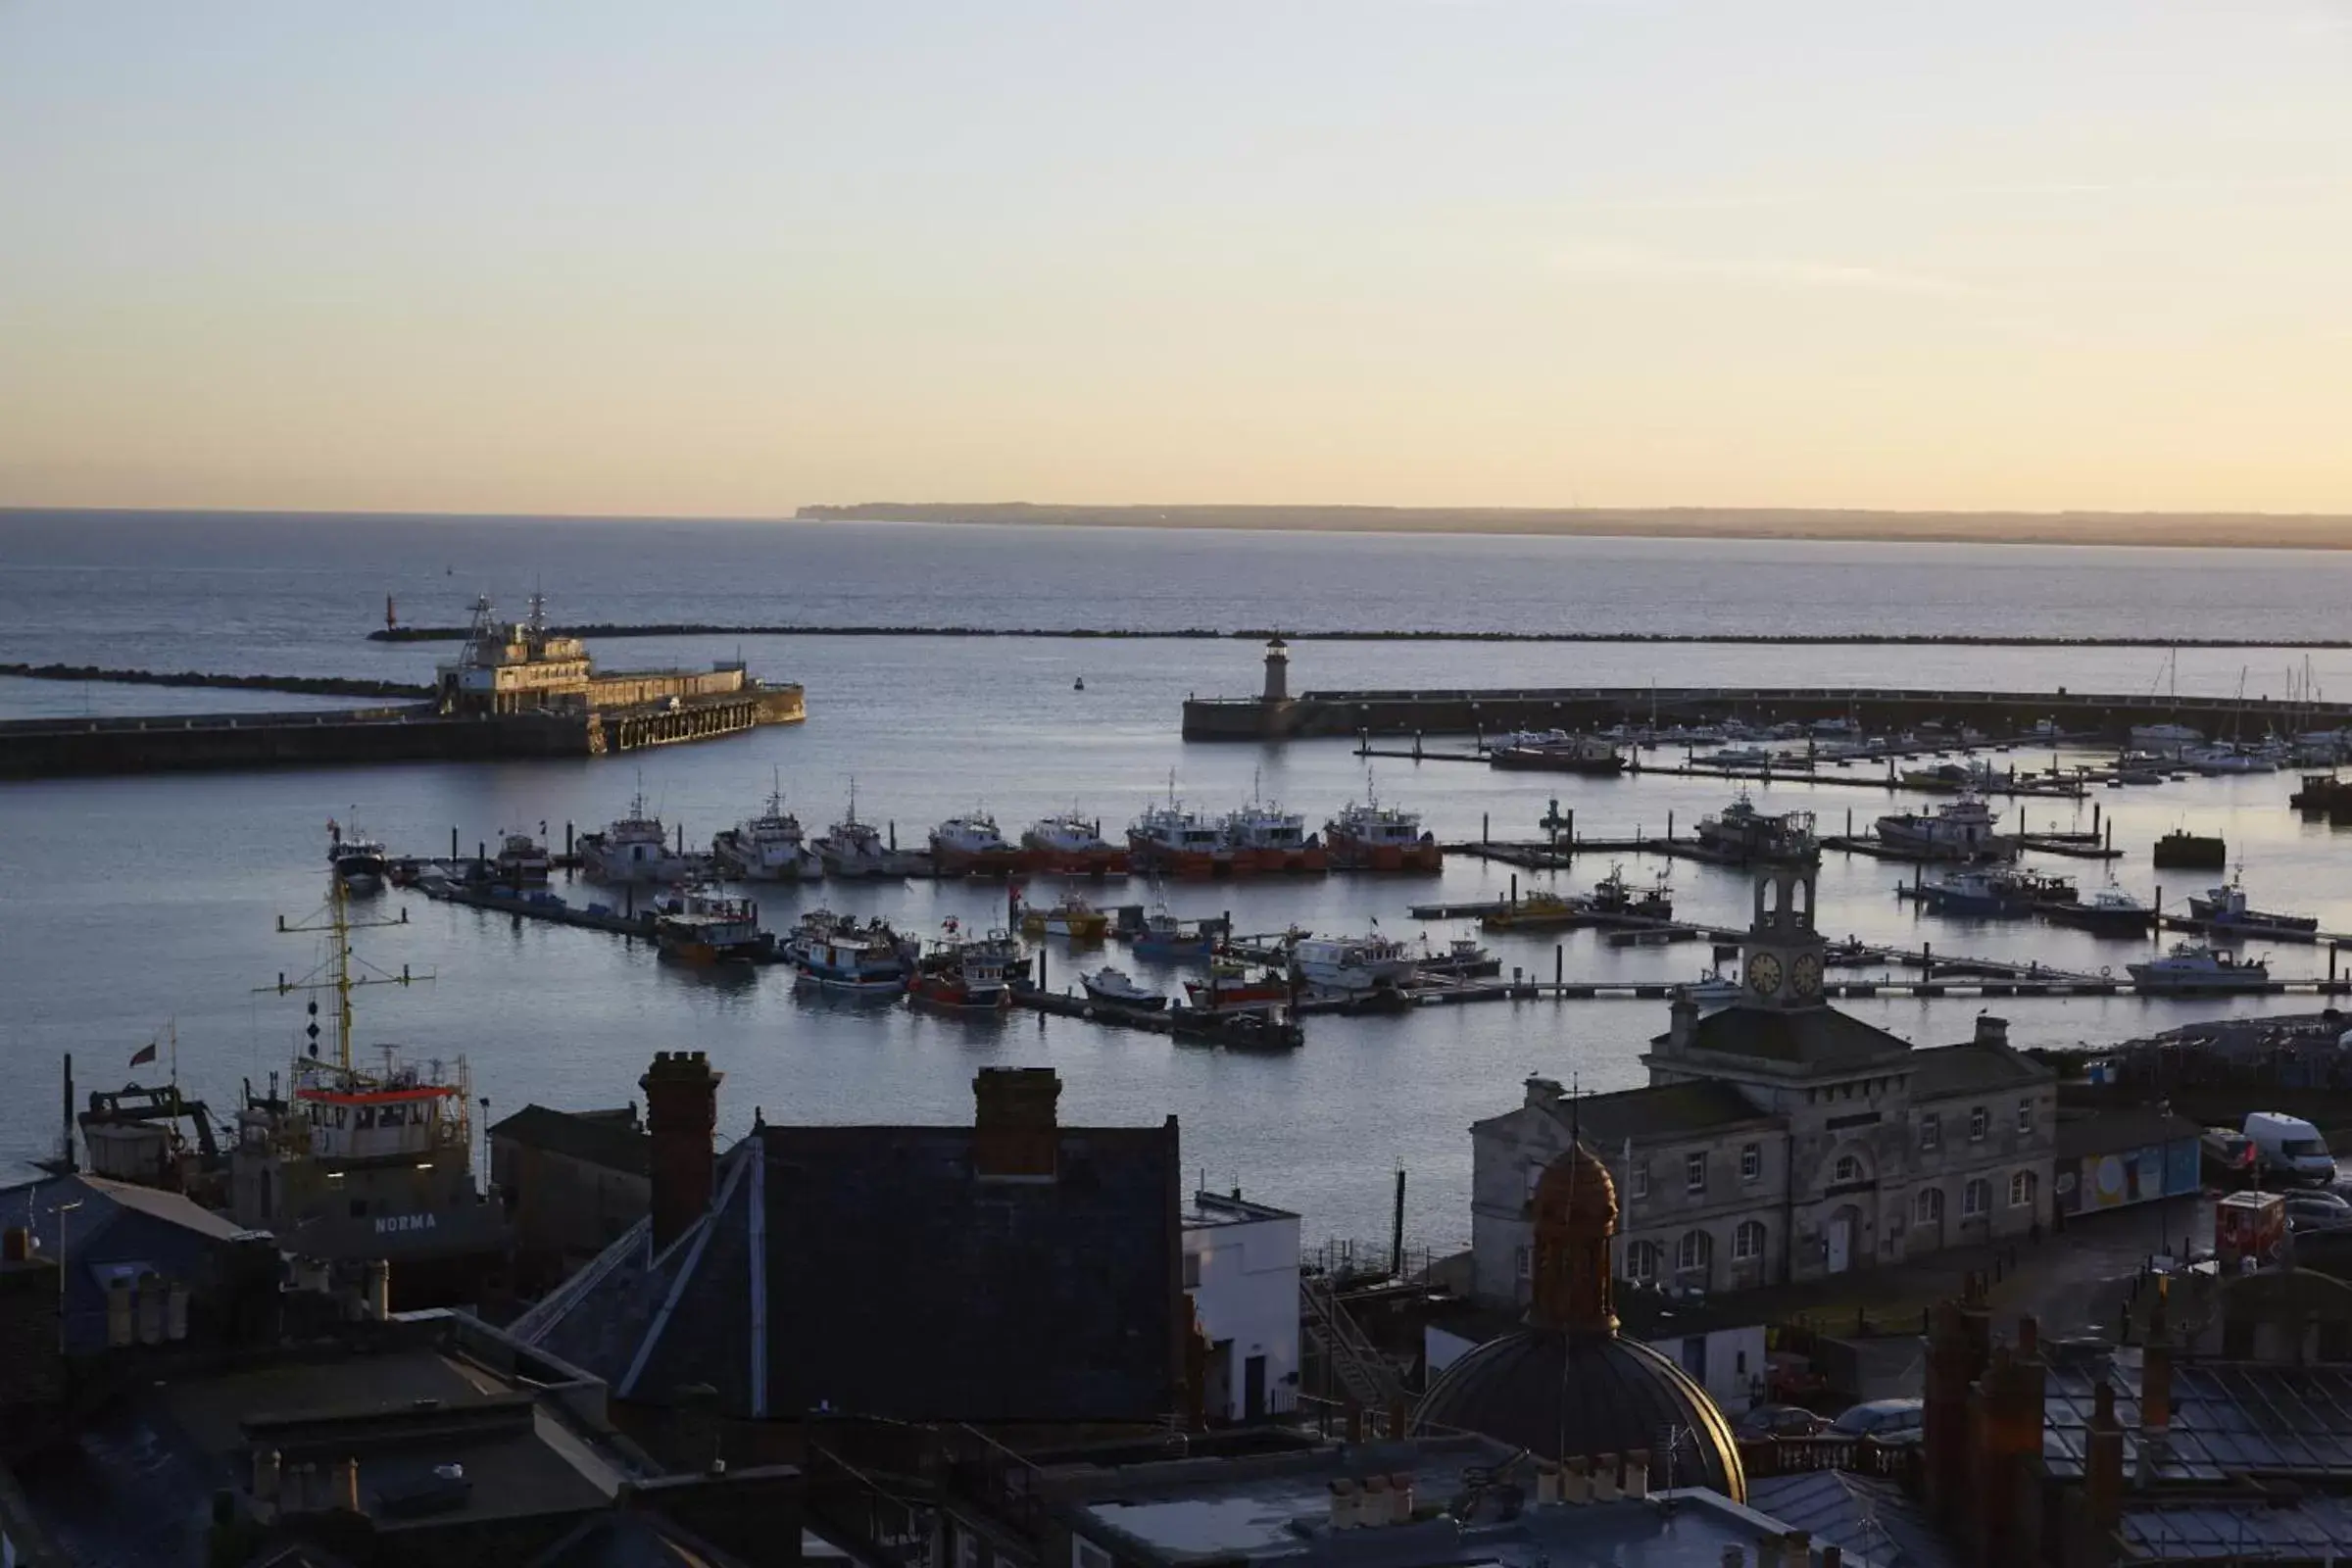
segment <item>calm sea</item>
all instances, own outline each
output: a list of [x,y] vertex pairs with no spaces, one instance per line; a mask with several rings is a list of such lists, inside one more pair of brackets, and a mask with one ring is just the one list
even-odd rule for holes
[[[536,587],[558,619],[1064,627],[2143,635],[2253,640],[2340,636],[2352,556],[2286,553],[822,524],[44,515],[0,514],[0,660],[422,679],[450,646],[367,643],[390,594],[408,622],[458,622],[477,591],[516,609]],[[739,648],[758,673],[807,684],[808,724],[622,761],[322,771],[0,785],[0,1164],[54,1141],[59,1055],[73,1051],[83,1088],[127,1078],[129,1054],[176,1019],[181,1079],[221,1105],[287,1058],[303,1021],[300,1004],[255,991],[318,961],[315,940],[274,934],[320,905],[325,819],[341,816],[416,853],[491,838],[502,828],[602,824],[643,792],[694,843],[752,811],[776,777],[812,832],[839,816],[854,782],[861,811],[915,841],[941,816],[981,805],[1011,829],[1075,802],[1114,831],[1168,786],[1218,810],[1262,791],[1320,820],[1366,784],[1345,743],[1187,748],[1176,735],[1183,696],[1253,689],[1258,650],[1244,641],[906,638],[750,637]],[[1061,1019],[977,1023],[797,1000],[782,974],[711,981],[595,933],[528,926],[394,893],[376,908],[407,925],[363,936],[368,959],[434,982],[363,993],[361,1038],[468,1060],[494,1118],[533,1101],[569,1107],[624,1102],[653,1050],[707,1049],[726,1072],[721,1122],[957,1120],[983,1063],[1052,1064],[1063,1075],[1065,1115],[1111,1122],[1181,1116],[1189,1159],[1207,1181],[1301,1209],[1309,1238],[1383,1236],[1395,1168],[1408,1170],[1408,1230],[1432,1246],[1467,1238],[1468,1123],[1515,1103],[1531,1071],[1614,1090],[1642,1082],[1637,1054],[1666,1020],[1660,1004],[1490,1004],[1376,1020],[1320,1020],[1295,1055],[1244,1057]],[[2352,652],[2162,651],[1437,643],[1308,643],[1293,651],[1297,686],[1746,681],[2283,693],[2296,681],[2352,694]],[[2334,839],[2285,809],[2285,776],[2100,793],[2117,826],[2119,879],[2151,897],[2150,840],[2180,824],[2224,831],[2257,900],[2352,930],[2352,885]],[[1687,823],[1728,798],[1704,782],[1530,780],[1455,763],[1380,762],[1376,787],[1446,835],[1529,833],[1553,795],[1593,833]],[[1838,933],[2097,971],[2138,951],[2038,927],[1926,921],[1893,899],[1894,866],[1833,856],[1822,869],[1823,921]],[[1240,928],[1419,931],[1407,904],[1496,895],[1508,877],[1465,862],[1437,878],[1172,890],[1180,913],[1232,912]],[[0,715],[299,708],[291,696],[0,681]],[[2021,1043],[2107,1042],[2227,1007],[2107,1000],[2006,1004]],[[807,903],[876,911],[919,929],[994,913],[994,890],[919,885],[766,895],[771,927]],[[1579,934],[1560,958],[1570,976],[1685,977],[1705,958],[1690,948],[1622,955]],[[1964,1038],[1978,1003],[1852,1003],[1853,1011],[1924,1044]],[[1673,865],[1678,906],[1693,915],[1738,919],[1748,894],[1735,874]],[[1775,785],[1767,805],[1866,823],[1886,799],[1871,790]],[[610,666],[734,658],[735,639],[647,639],[596,648]],[[1506,962],[1549,974],[1551,939],[1496,939]],[[2046,803],[2031,821],[2088,826],[2090,804]],[[2325,959],[2283,948],[2275,972],[2308,973]],[[1095,959],[1050,950],[1055,986]],[[1610,869],[1599,859],[1561,879],[1579,889]]]

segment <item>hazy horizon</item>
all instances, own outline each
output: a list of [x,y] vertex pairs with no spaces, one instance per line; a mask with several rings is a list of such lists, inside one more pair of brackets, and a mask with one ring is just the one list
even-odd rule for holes
[[654,12],[586,0],[353,10],[279,0],[0,7],[0,507],[748,517],[873,498],[1021,497],[1050,508],[1192,507],[1977,514],[1985,537],[2019,537],[2003,518],[2096,514],[2339,518],[2352,511],[2352,0],[2097,0],[1918,13],[1837,0],[1757,9],[1724,0],[1319,0],[1141,11],[1056,0],[840,12],[718,0]]

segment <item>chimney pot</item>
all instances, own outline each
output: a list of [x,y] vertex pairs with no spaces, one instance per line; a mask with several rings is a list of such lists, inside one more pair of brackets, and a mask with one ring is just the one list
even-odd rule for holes
[[1597,1456],[1593,1462],[1592,1477],[1592,1497],[1595,1502],[1615,1501],[1618,1495],[1618,1457],[1612,1453]]
[[1563,1503],[1582,1506],[1593,1500],[1593,1490],[1589,1463],[1581,1457],[1569,1461],[1562,1467],[1559,1482],[1559,1497]]
[[1389,1487],[1393,1523],[1403,1524],[1411,1522],[1415,1499],[1413,1475],[1401,1471],[1390,1474]]
[[1350,1480],[1343,1478],[1330,1482],[1329,1528],[1335,1531],[1353,1528],[1356,1522],[1357,1508],[1355,1484]]
[[1624,1495],[1638,1500],[1647,1495],[1649,1477],[1649,1454],[1647,1450],[1630,1450],[1625,1454],[1622,1488]]
[[347,1456],[337,1465],[335,1477],[336,1491],[334,1504],[337,1508],[354,1513],[360,1512],[359,1466],[356,1457]]

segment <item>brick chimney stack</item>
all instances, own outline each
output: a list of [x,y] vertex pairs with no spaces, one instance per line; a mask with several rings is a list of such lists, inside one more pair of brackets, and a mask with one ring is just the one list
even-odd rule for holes
[[1961,1299],[1940,1301],[1934,1310],[1929,1340],[1923,1419],[1923,1444],[1930,1511],[1940,1526],[1954,1535],[1971,1508],[1973,1459],[1970,1432],[1970,1389],[1986,1364],[1990,1340],[1989,1314],[1978,1277],[1970,1274]]
[[1056,1107],[1061,1085],[1052,1068],[983,1067],[973,1081],[976,1100],[976,1120],[972,1150],[973,1174],[983,1178],[1052,1181],[1056,1174],[1059,1140]]
[[714,1178],[713,1139],[716,1119],[715,1094],[723,1075],[710,1069],[705,1052],[658,1053],[639,1084],[646,1097],[648,1130],[651,1136],[653,1244],[657,1250],[667,1246],[702,1217],[710,1204]]
[[2094,1410],[2087,1437],[2085,1459],[2085,1503],[2096,1540],[2104,1541],[2119,1523],[2124,1480],[2124,1438],[2115,1410],[2114,1389],[2104,1380],[2096,1387]]
[[1981,1014],[1976,1018],[1975,1045],[2006,1046],[2008,1042],[2008,1021],[2002,1017],[1986,1014]]

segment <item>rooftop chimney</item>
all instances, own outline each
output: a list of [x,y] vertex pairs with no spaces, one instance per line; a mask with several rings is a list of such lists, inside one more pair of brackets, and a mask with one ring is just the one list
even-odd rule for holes
[[1555,1079],[1542,1076],[1530,1076],[1525,1081],[1525,1105],[1532,1107],[1548,1107],[1557,1103],[1564,1094],[1563,1086]]
[[1976,1020],[1975,1044],[1981,1045],[2006,1046],[2008,1042],[2008,1022],[2005,1018],[1986,1014],[1980,1014]]
[[982,1067],[973,1082],[976,1100],[976,1120],[972,1150],[973,1174],[983,1178],[1052,1180],[1057,1171],[1058,1136],[1056,1105],[1061,1084],[1052,1068]]
[[716,1119],[715,1093],[723,1075],[710,1069],[705,1052],[658,1053],[639,1084],[645,1094],[652,1148],[652,1227],[654,1248],[663,1249],[700,1219],[710,1206],[713,1188],[713,1137]]
[[2114,1529],[2120,1517],[2124,1448],[2123,1434],[2116,1416],[2113,1385],[2103,1380],[2096,1386],[2094,1409],[2087,1438],[2085,1456],[2085,1500],[2090,1517],[2102,1539]]
[[1678,991],[1670,1004],[1668,1047],[1669,1053],[1680,1053],[1690,1050],[1701,1012],[1698,1004],[1688,993]]

